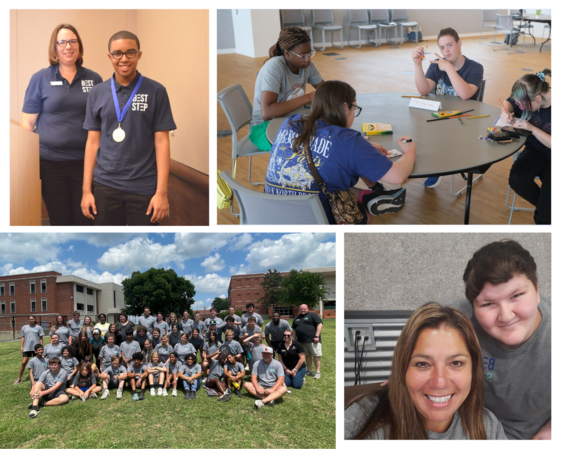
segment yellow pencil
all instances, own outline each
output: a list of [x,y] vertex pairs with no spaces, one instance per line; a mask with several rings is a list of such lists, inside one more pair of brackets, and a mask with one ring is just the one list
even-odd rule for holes
[[480,116],[476,116],[470,117],[467,119],[472,119],[481,118],[488,117],[491,115],[484,115]]
[[406,95],[402,95],[402,98],[416,98],[423,99],[426,97],[424,96],[418,96]]

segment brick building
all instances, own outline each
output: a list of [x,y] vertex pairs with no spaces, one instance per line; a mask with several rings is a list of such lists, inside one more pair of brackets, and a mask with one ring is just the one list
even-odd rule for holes
[[[263,281],[265,273],[257,273],[253,274],[235,275],[231,277],[228,289],[228,304],[236,309],[240,308],[245,311],[245,305],[250,302],[255,303],[255,312],[260,314],[265,318],[270,318],[274,312],[279,312],[283,318],[291,318],[299,314],[299,307],[274,307],[265,308],[261,302],[265,292],[261,284]],[[336,274],[335,267],[327,267],[329,268],[305,269],[303,271],[317,272],[323,274],[325,281],[324,288],[327,292],[326,298],[324,298],[320,301],[319,308],[311,311],[319,314],[322,318],[335,318],[335,306],[336,302],[335,293],[335,286]],[[281,272],[280,274],[284,277],[288,276],[289,272]]]

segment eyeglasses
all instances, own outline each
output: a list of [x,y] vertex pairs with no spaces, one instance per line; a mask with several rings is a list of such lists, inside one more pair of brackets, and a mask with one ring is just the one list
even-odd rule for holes
[[355,109],[355,117],[358,117],[360,114],[362,110],[362,107],[360,107],[354,104],[350,104],[351,107],[352,105]]
[[78,44],[78,43],[77,39],[72,39],[70,40],[60,40],[56,41],[57,46],[61,48],[63,48],[67,46],[69,44],[72,46],[74,46]]
[[126,55],[128,59],[132,59],[136,57],[139,52],[139,50],[129,50],[125,52],[117,51],[110,53],[114,59],[118,60],[122,59],[123,56]]
[[285,334],[284,337],[287,338],[291,337],[291,334]]
[[309,60],[316,54],[316,50],[312,50],[309,54],[300,55],[289,50],[290,53],[298,57],[302,60]]

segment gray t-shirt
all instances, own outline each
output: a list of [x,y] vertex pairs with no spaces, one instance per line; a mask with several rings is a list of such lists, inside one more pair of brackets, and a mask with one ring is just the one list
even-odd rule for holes
[[205,324],[207,327],[210,326],[210,321],[214,320],[216,322],[217,328],[225,324],[223,320],[217,316],[218,317],[212,318],[213,317],[208,318],[205,320]]
[[171,363],[171,361],[168,361],[167,364],[167,369],[168,367],[169,374],[176,374],[178,371],[181,364],[180,362],[176,362],[175,364]]
[[141,365],[139,368],[135,368],[134,363],[128,367],[127,372],[136,374],[135,375],[135,379],[140,379],[140,375],[144,373],[145,372],[147,368],[146,365],[142,364]]
[[222,343],[218,342],[208,343],[210,342],[205,342],[203,347],[203,351],[206,351],[207,355],[211,355],[218,351],[220,346],[222,346]]
[[[252,330],[249,326],[246,326],[242,327],[241,332],[242,338],[245,339],[251,336],[257,331],[263,332],[261,331],[263,330],[256,325],[255,325]],[[247,334],[247,337],[244,335]]]
[[45,385],[45,390],[52,388],[55,384],[60,382],[62,384],[54,391],[61,391],[65,392],[67,379],[66,373],[64,370],[60,369],[56,375],[52,373],[53,372],[49,369],[42,373],[38,381]]
[[65,345],[64,345],[60,343],[57,345],[53,345],[51,342],[44,347],[44,354],[42,355],[48,359],[55,357],[61,357],[61,353],[62,349]]
[[143,351],[142,350],[142,349],[139,342],[138,342],[134,340],[129,343],[128,341],[123,341],[120,346],[120,348],[122,352],[122,356],[128,360],[130,360],[132,357],[134,353]]
[[235,376],[240,372],[244,371],[244,367],[242,363],[238,362],[236,362],[235,365],[231,365],[230,363],[226,363],[226,369],[234,376]]
[[263,323],[264,323],[263,319],[260,314],[254,313],[250,315],[248,313],[244,313],[241,318],[242,325],[242,329],[248,325],[248,321],[249,317],[255,317],[256,319],[256,326],[258,326],[262,328]]
[[76,368],[78,364],[78,360],[76,358],[72,357],[66,358],[62,357],[60,358],[61,362],[61,370],[64,370],[67,374],[67,376],[71,375],[72,371]]
[[280,319],[279,324],[275,325],[272,321],[267,324],[264,331],[264,334],[267,335],[271,334],[271,341],[283,341],[283,335],[286,330],[292,331],[290,325],[287,320]]
[[154,327],[154,323],[156,322],[156,318],[151,316],[146,317],[144,315],[140,317],[138,321],[139,325],[144,325],[147,329],[150,335]]
[[60,326],[56,331],[54,326],[53,325],[50,332],[50,336],[57,334],[59,337],[60,343],[63,343],[63,345],[67,345],[69,341],[70,332],[67,326]]
[[205,321],[199,320],[201,321],[193,321],[191,324],[191,330],[194,329],[199,329],[201,336],[207,329],[207,325],[203,322]]
[[40,337],[45,336],[42,327],[37,324],[33,326],[28,325],[24,325],[20,331],[20,336],[24,338],[24,346],[23,348],[24,352],[34,351],[34,346],[40,343]]
[[[351,439],[360,432],[378,402],[376,398],[371,397],[367,397],[358,402],[353,404],[345,410],[345,416],[344,439]],[[438,433],[427,430],[428,440],[467,440],[468,438],[464,433],[459,412],[456,410],[451,424],[447,431],[443,433]],[[484,409],[483,418],[488,440],[507,440],[502,425],[491,411]],[[379,428],[375,432],[371,432],[366,439],[384,439],[384,428]]]
[[194,347],[191,343],[187,343],[186,345],[181,345],[183,344],[179,343],[175,345],[174,350],[177,354],[179,359],[182,363],[185,363],[185,356],[192,353],[196,353],[196,349]]
[[251,358],[249,362],[250,370],[252,371],[254,366],[257,361],[262,360],[262,352],[263,350],[266,346],[262,344],[259,345],[255,344],[251,347],[250,354],[251,352]]
[[36,357],[32,357],[28,363],[27,368],[33,370],[33,377],[35,381],[38,381],[42,373],[49,369],[48,364],[48,360],[44,357],[40,358]]
[[83,325],[83,320],[79,320],[77,324],[74,319],[72,319],[67,322],[67,327],[68,327],[70,331],[70,335],[71,335],[74,340],[79,334]]
[[166,321],[158,322],[156,321],[154,324],[154,328],[158,327],[161,331],[161,335],[165,335],[169,332],[170,328],[167,322]]
[[299,70],[298,74],[292,73],[286,64],[284,56],[278,56],[270,59],[262,66],[257,77],[253,100],[253,111],[252,120],[250,126],[255,126],[263,123],[261,111],[261,99],[263,90],[279,94],[277,102],[285,102],[299,97],[305,95],[307,84],[317,85],[323,80],[314,63],[310,61],[309,67]]
[[146,368],[161,368],[165,367],[164,363],[162,362],[160,362],[156,365],[155,366],[153,362],[149,362],[146,366],[148,367]]
[[274,359],[273,358],[268,365],[264,360],[260,360],[254,364],[251,370],[251,374],[257,376],[258,383],[262,386],[270,388],[274,386],[277,381],[279,377],[284,377],[284,371],[280,362]]
[[161,361],[164,363],[168,360],[169,356],[173,351],[173,347],[170,345],[164,346],[160,344],[158,344],[155,349],[155,350],[160,356]]
[[219,378],[223,375],[224,369],[223,371],[223,367],[217,359],[212,359],[210,363],[208,374],[208,378],[210,379],[215,378]]
[[119,346],[115,345],[114,344],[112,348],[105,344],[100,350],[99,357],[102,361],[102,371],[104,371],[107,367],[111,366],[111,358],[116,355],[117,356],[121,356],[122,352]]
[[185,333],[190,334],[192,327],[193,320],[192,319],[184,320],[185,319],[181,320],[179,324],[181,328],[181,330]]
[[231,350],[234,355],[237,355],[244,352],[239,342],[233,340],[231,341],[225,341],[224,344],[225,345],[229,346]]
[[497,417],[502,424],[509,439],[531,439],[551,417],[551,312],[549,299],[542,299],[538,307],[542,314],[542,321],[532,336],[517,349],[509,349],[485,332],[473,316],[472,321],[481,346],[486,377],[485,404]]
[[123,374],[127,372],[127,368],[121,365],[120,364],[118,368],[114,368],[111,364],[111,366],[103,370],[103,373],[110,375],[113,380],[114,376]]
[[179,368],[179,372],[183,373],[186,377],[191,377],[201,372],[201,367],[198,363],[191,366],[189,366],[186,364],[181,365]]

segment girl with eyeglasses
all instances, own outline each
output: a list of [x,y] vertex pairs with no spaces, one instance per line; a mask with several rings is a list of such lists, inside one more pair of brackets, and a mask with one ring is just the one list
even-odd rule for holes
[[91,88],[103,81],[100,75],[93,71],[83,67],[84,46],[76,28],[68,24],[61,24],[54,29],[49,43],[48,52],[49,67],[36,72],[32,77],[26,91],[20,126],[39,135],[40,157],[40,175],[42,183],[42,194],[49,216],[50,224],[55,226],[76,225],[88,225],[92,222],[83,216],[80,205],[82,189],[85,147],[88,132],[83,128],[86,112],[86,103]]
[[286,119],[277,134],[271,151],[264,192],[276,195],[319,195],[329,223],[335,224],[335,220],[326,196],[314,179],[307,164],[306,151],[310,151],[315,166],[323,182],[328,193],[349,190],[361,178],[371,190],[360,190],[357,200],[364,219],[359,224],[370,222],[370,217],[366,211],[373,215],[378,215],[389,212],[396,212],[402,209],[405,201],[405,189],[386,190],[378,181],[382,181],[392,184],[402,184],[412,172],[416,157],[417,145],[407,136],[398,137],[397,143],[401,148],[403,154],[399,160],[393,162],[387,157],[388,152],[382,145],[372,144],[357,131],[350,128],[361,110],[356,101],[356,92],[348,83],[334,80],[325,82],[316,90],[310,115],[295,114]]
[[256,81],[253,102],[253,113],[250,125],[251,129],[249,138],[254,145],[261,150],[266,151],[272,150],[266,136],[266,129],[270,120],[277,117],[281,117],[304,106],[312,101],[315,92],[306,93],[306,85],[310,84],[317,89],[323,82],[322,77],[311,59],[316,54],[310,43],[310,37],[306,31],[297,27],[287,27],[281,30],[278,40],[270,53],[272,57],[266,61],[260,71]]
[[[525,149],[519,155],[512,167],[509,178],[509,184],[516,193],[536,207],[534,218],[535,224],[551,224],[551,103],[552,99],[551,86],[546,80],[546,76],[551,77],[551,69],[546,69],[535,74],[526,74],[516,81],[512,89],[511,95],[503,104],[508,112],[502,111],[503,120],[511,123],[514,128],[532,132],[525,142]],[[535,181],[536,176],[540,178],[541,188]]]

